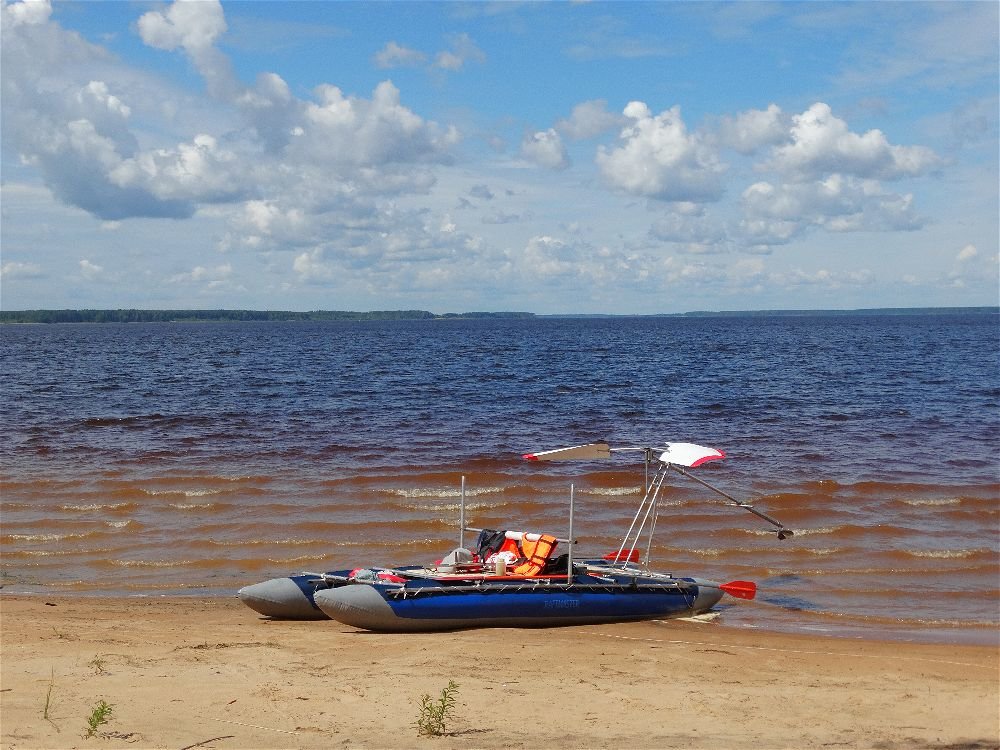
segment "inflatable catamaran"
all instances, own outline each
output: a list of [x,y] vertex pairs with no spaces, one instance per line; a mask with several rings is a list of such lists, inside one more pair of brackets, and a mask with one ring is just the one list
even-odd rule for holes
[[[478,627],[538,627],[649,620],[697,614],[711,609],[725,594],[744,599],[754,599],[757,585],[747,581],[716,582],[652,571],[647,566],[659,497],[667,476],[674,471],[706,487],[771,524],[781,540],[793,534],[777,520],[692,475],[688,469],[725,457],[721,451],[689,443],[670,443],[658,448],[614,448],[605,443],[589,444],[527,454],[523,458],[534,461],[610,459],[615,452],[641,451],[646,465],[646,492],[618,549],[598,559],[574,560],[573,508],[574,490],[571,485],[569,525],[566,537],[528,532],[470,528],[465,525],[464,478],[462,495],[459,546],[435,565],[388,568],[361,568],[323,573],[306,573],[247,586],[237,593],[242,601],[257,612],[274,618],[311,619],[329,618],[361,629],[396,632],[445,630]],[[464,545],[464,532],[479,533],[472,550]],[[646,538],[646,560],[640,558],[642,539]],[[651,465],[656,467],[651,482],[648,475]]]

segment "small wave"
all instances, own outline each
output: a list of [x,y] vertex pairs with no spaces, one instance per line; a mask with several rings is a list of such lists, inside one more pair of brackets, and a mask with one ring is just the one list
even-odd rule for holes
[[267,558],[269,563],[289,565],[306,561],[316,561],[317,557],[314,555],[302,555],[293,557],[277,559],[273,558]]
[[957,505],[961,504],[961,498],[948,498],[946,499],[902,499],[899,501],[906,505],[915,506],[942,506]]
[[80,423],[82,426],[90,428],[103,427],[114,427],[135,425],[145,423],[154,423],[165,419],[164,415],[157,413],[152,414],[121,417],[95,417],[83,419]]
[[678,507],[688,505],[689,503],[688,501],[680,499],[672,500],[665,500],[661,498],[657,502],[657,506],[661,508],[666,507]]
[[596,496],[608,496],[612,497],[638,495],[643,495],[643,488],[640,486],[632,487],[616,487],[594,488],[582,490],[580,494]]
[[[872,614],[839,611],[811,604],[810,606],[798,608],[805,616],[821,620],[826,619],[832,621],[864,623],[869,627],[879,625],[888,627],[925,628],[954,628],[967,629],[996,628],[998,623],[994,620],[969,619],[967,620],[951,618],[892,616],[880,613]],[[769,600],[758,596],[758,604],[785,607],[782,601]]]
[[[409,510],[422,511],[451,511],[457,513],[461,508],[461,504],[457,503],[445,503],[432,505],[424,504],[404,504],[400,506]],[[466,503],[465,506],[466,511],[487,510],[504,507],[506,504],[502,502],[496,502],[492,503]]]
[[[838,547],[828,548],[816,548],[798,547],[791,551],[797,555],[826,556],[834,554],[841,554],[845,552],[845,548]],[[799,535],[796,530],[796,535]]]
[[200,490],[187,490],[183,492],[184,496],[189,498],[210,496],[222,494],[222,490],[204,489]]
[[122,521],[108,521],[104,523],[109,527],[114,528],[123,528],[132,524],[133,522],[130,520],[124,520]]
[[[792,529],[793,537],[802,537],[814,535],[827,535],[836,533],[846,527],[842,526],[835,526],[833,527],[822,527],[811,529]],[[776,532],[772,529],[746,529],[742,532],[752,536],[773,537]]]
[[7,534],[4,538],[8,540],[26,542],[52,542],[61,541],[69,539],[78,539],[87,537],[90,534],[78,533],[63,534],[49,533],[47,534]]
[[144,493],[152,497],[180,495],[189,498],[212,496],[222,494],[224,490],[216,489],[200,489],[196,490],[143,490]]
[[[451,498],[462,497],[461,489],[451,488],[399,488],[375,489],[373,492],[407,498],[428,498],[432,497]],[[481,495],[503,493],[503,487],[486,487],[466,488],[465,497],[476,497]]]
[[112,566],[128,568],[168,568],[197,565],[204,564],[206,561],[184,560],[169,561],[141,560],[110,560],[109,562]]
[[[712,611],[686,617],[674,618],[677,620],[688,622],[705,623],[709,623],[714,621],[720,617],[722,613],[718,611]],[[665,624],[669,624],[669,621],[658,620],[657,623]]]
[[[793,529],[794,536],[801,537],[813,535],[824,535],[833,534],[843,527],[819,527],[821,528],[807,529]],[[764,531],[768,535],[776,533],[773,531]]]
[[[937,579],[947,579],[956,576],[956,569],[930,564],[930,567],[859,567],[855,568],[847,567],[812,568],[764,568],[764,574],[770,577],[790,576],[795,577],[831,577],[835,578],[852,577],[917,577],[925,583]],[[967,579],[972,576],[988,577],[992,580],[996,572],[996,566],[991,564],[972,567],[966,566],[959,568],[962,576]]]
[[996,628],[1000,623],[994,620],[974,620],[940,619],[904,618],[900,618],[899,622],[906,624],[912,624],[922,626],[964,628]]
[[52,557],[81,556],[99,554],[105,554],[113,551],[108,548],[100,548],[98,549],[87,549],[83,550],[79,549],[59,550],[5,550],[4,554],[5,558],[32,557]]
[[179,510],[211,510],[216,508],[219,506],[214,503],[170,503],[169,507]]
[[[684,552],[705,557],[729,557],[746,556],[759,554],[759,550],[747,548],[730,548],[697,548],[686,550]],[[842,548],[797,548],[793,551],[798,555],[813,556],[819,557],[837,554],[844,552]]]
[[986,553],[997,554],[989,550],[977,549],[963,549],[961,550],[905,550],[904,553],[915,557],[940,559],[961,558],[968,558]]
[[[37,506],[32,503],[26,503],[3,501],[3,510],[8,513],[15,511],[26,510],[32,510]],[[0,487],[4,487],[6,490],[6,486],[2,478],[0,480]]]
[[289,546],[317,545],[322,544],[332,545],[333,543],[327,539],[310,539],[286,538],[274,540],[263,539],[243,540],[226,541],[214,539],[207,539],[204,543],[212,546],[229,547],[262,546],[270,546],[274,545]]
[[145,484],[163,485],[170,487],[182,484],[203,486],[219,483],[242,483],[249,482],[255,484],[269,484],[274,480],[274,476],[266,475],[242,474],[206,473],[202,474],[173,474],[150,477],[144,480]]
[[441,545],[443,540],[439,539],[433,539],[426,538],[422,539],[411,539],[403,542],[398,546],[407,547],[429,547]]
[[691,549],[690,552],[696,555],[707,557],[717,557],[725,555],[733,551],[730,550],[715,548],[703,548],[701,549]]
[[101,503],[79,504],[64,504],[59,506],[61,510],[73,512],[106,511],[118,512],[135,509],[137,505],[127,502],[120,502],[116,503]]

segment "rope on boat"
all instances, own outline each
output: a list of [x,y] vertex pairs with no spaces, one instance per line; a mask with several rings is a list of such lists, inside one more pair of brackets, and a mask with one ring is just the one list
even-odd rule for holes
[[413,597],[468,593],[473,592],[491,594],[522,593],[526,591],[561,591],[568,594],[577,591],[583,593],[620,593],[624,591],[632,591],[638,593],[651,593],[692,595],[692,590],[697,584],[684,585],[677,583],[661,583],[639,584],[632,582],[626,583],[576,584],[541,582],[530,584],[518,584],[497,586],[469,585],[424,586],[417,588],[407,588],[403,587],[390,589],[384,592],[386,596],[405,599]]

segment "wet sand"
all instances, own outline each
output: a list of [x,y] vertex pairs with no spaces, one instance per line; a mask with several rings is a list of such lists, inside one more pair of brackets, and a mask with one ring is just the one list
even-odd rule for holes
[[[332,748],[610,748],[625,750],[661,748],[879,748],[995,748],[1000,746],[1000,653],[994,647],[910,644],[775,634],[684,620],[537,630],[489,629],[440,634],[389,635],[360,632],[332,622],[284,622],[264,620],[234,599],[106,599],[8,595],[0,597],[0,710],[2,748]],[[450,679],[459,685],[444,736],[424,737],[416,729],[422,694],[437,698]],[[108,720],[86,739],[87,719],[100,699],[113,706]]]

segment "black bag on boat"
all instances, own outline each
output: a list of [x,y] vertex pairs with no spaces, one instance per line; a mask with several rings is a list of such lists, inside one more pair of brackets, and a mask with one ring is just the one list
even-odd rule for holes
[[505,531],[497,531],[489,529],[484,529],[480,531],[476,544],[476,550],[480,560],[485,561],[491,555],[496,554],[504,543],[506,538]]
[[548,560],[541,574],[549,574],[553,575],[562,574],[567,574],[568,570],[569,555],[568,554],[563,554],[553,559]]

